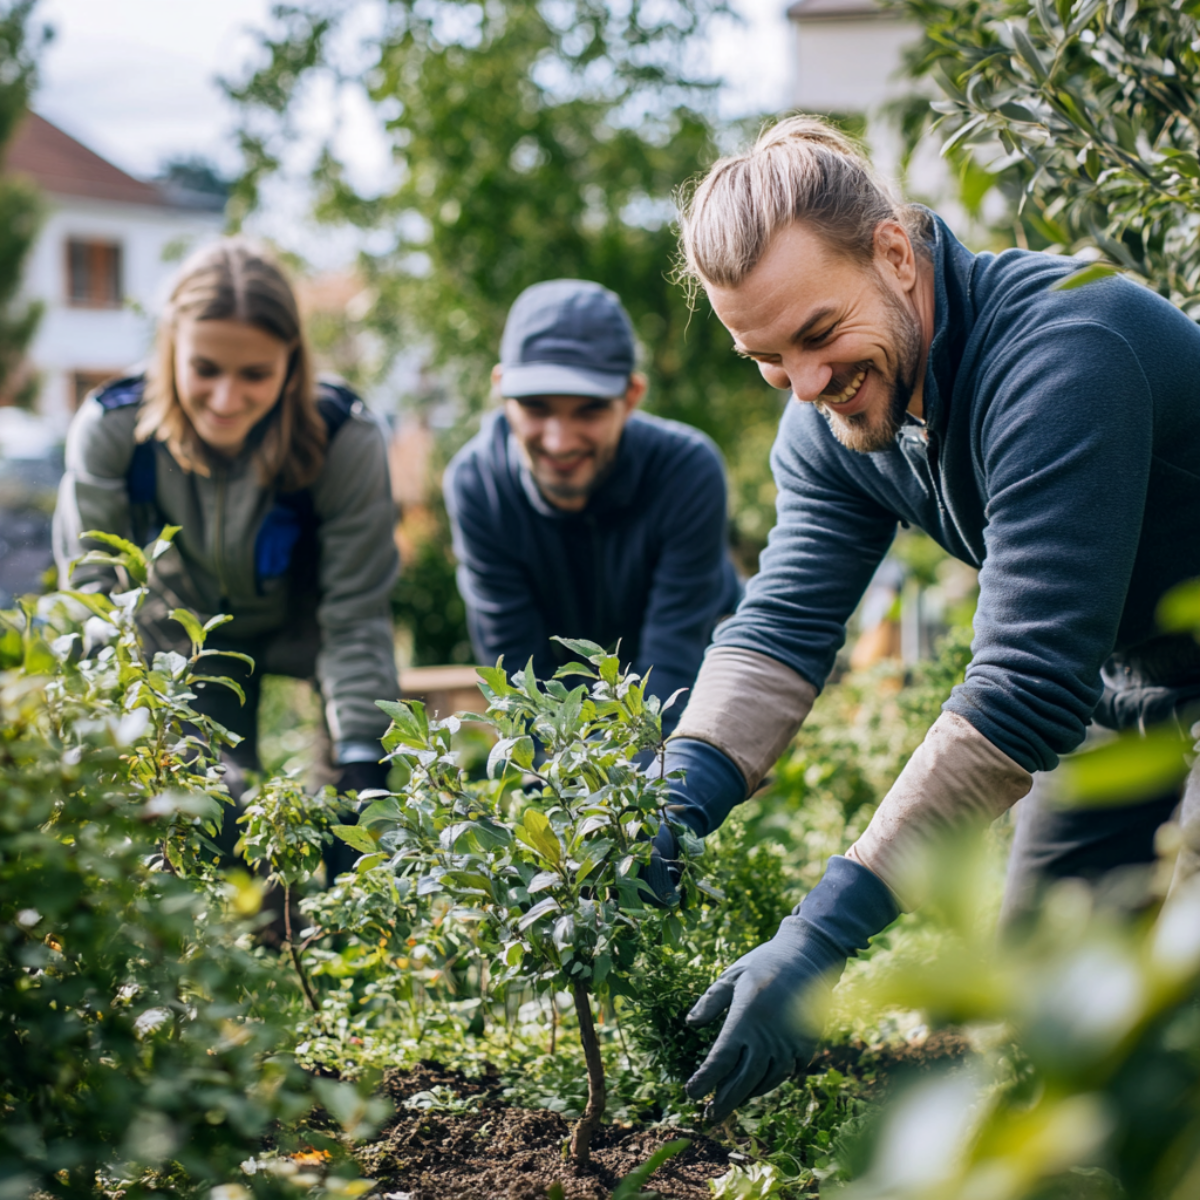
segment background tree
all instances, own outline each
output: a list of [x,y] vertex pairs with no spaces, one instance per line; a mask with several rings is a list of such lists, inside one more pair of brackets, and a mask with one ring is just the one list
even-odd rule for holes
[[[962,4],[934,0],[903,0],[902,6],[924,29],[908,63],[915,76],[933,75],[946,95],[928,110],[911,109],[910,138],[931,125],[943,135],[945,152],[968,160],[976,199],[991,185],[1003,188],[1014,199],[1014,241],[1098,258],[1141,279],[1194,317],[1200,314],[1200,104],[1195,82],[1200,76],[1200,4],[1193,0],[975,0]],[[1104,273],[1099,263],[1087,277]]]
[[[0,402],[30,404],[36,395],[37,381],[25,364],[25,352],[42,316],[42,303],[34,301],[23,303],[17,300],[26,258],[39,229],[43,211],[39,193],[31,182],[0,170]],[[32,16],[37,0],[0,0],[0,160],[25,114],[37,81],[37,61],[39,52],[52,35],[48,27],[36,25]]]
[[[703,302],[694,314],[669,277],[675,249],[673,191],[714,157],[713,82],[702,67],[700,36],[725,9],[722,0],[675,0],[654,8],[575,0],[556,6],[507,0],[481,5],[455,0],[331,6],[311,0],[283,12],[274,33],[263,37],[264,64],[229,90],[242,111],[245,172],[234,192],[235,217],[255,208],[260,184],[281,165],[296,114],[315,85],[362,89],[379,116],[398,169],[395,184],[374,196],[355,186],[331,146],[324,147],[311,171],[319,220],[353,224],[389,244],[361,256],[360,268],[378,292],[370,323],[389,342],[423,346],[472,410],[484,406],[506,311],[522,288],[546,278],[574,276],[600,281],[624,298],[644,349],[653,411],[694,424],[714,436],[730,461],[737,526],[753,558],[772,520],[773,495],[765,462],[780,403],[752,370],[731,355],[729,338]],[[379,19],[375,31],[349,53],[345,28],[372,14]]]

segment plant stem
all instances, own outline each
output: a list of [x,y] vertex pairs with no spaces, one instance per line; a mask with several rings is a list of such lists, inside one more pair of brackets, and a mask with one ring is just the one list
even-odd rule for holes
[[550,1006],[550,1021],[551,1027],[549,1052],[551,1057],[555,1056],[556,1052],[558,1017],[556,994],[552,989],[549,996]]
[[603,1063],[590,1007],[588,987],[583,981],[577,980],[573,983],[573,997],[579,1023],[581,1040],[584,1051],[588,1077],[588,1100],[583,1115],[577,1123],[572,1134],[570,1151],[573,1162],[580,1167],[587,1166],[590,1160],[590,1144],[595,1131],[599,1128],[606,1104],[606,1094]]
[[284,897],[284,906],[283,910],[285,934],[286,941],[291,959],[307,1002],[314,1013],[318,1013],[320,1008],[313,991],[310,982],[304,969],[299,951],[293,941],[290,916],[290,887],[285,881],[283,885]]

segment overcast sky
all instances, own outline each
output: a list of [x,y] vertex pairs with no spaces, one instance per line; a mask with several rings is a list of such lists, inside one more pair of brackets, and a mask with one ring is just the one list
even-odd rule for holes
[[[36,11],[55,28],[56,37],[44,56],[42,85],[34,105],[43,115],[124,169],[139,175],[152,175],[165,158],[195,154],[211,158],[229,172],[238,164],[230,136],[234,118],[214,80],[222,74],[238,77],[256,47],[251,30],[266,23],[273,0],[43,0]],[[787,0],[734,0],[746,19],[745,26],[723,25],[714,35],[713,66],[732,84],[725,101],[729,115],[783,107],[786,101],[791,43],[784,14]],[[366,169],[378,149],[368,131],[348,129],[350,157],[360,156]]]

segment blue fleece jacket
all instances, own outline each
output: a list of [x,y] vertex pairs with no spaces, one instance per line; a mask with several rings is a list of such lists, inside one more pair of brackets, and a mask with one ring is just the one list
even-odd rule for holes
[[[585,638],[611,648],[620,640],[622,659],[643,675],[653,666],[649,691],[664,701],[677,689],[692,686],[716,621],[736,607],[740,587],[726,548],[726,492],[722,460],[710,439],[686,425],[636,413],[627,421],[612,470],[579,514],[562,512],[545,501],[524,465],[503,413],[497,411],[449,464],[443,485],[452,522],[460,591],[466,604],[473,647],[480,661],[491,665],[502,654],[508,669],[521,668],[532,655],[538,676],[549,679],[560,664],[577,657],[549,639],[553,636]],[[669,733],[684,706],[682,697],[663,719]]]
[[[784,662],[820,688],[844,639],[844,625],[893,538],[899,520],[923,529],[952,555],[981,569],[972,663],[946,705],[1027,770],[1045,770],[1080,743],[1101,695],[1101,669],[1114,653],[1136,663],[1138,647],[1155,646],[1156,603],[1170,586],[1200,574],[1200,328],[1163,298],[1119,277],[1063,292],[1049,289],[1080,264],[1040,253],[970,254],[935,217],[930,241],[936,288],[935,327],[924,384],[925,427],[911,419],[888,450],[863,455],[842,448],[814,405],[791,402],[771,456],[779,491],[777,525],[737,615],[718,630],[716,644],[749,648]],[[1186,646],[1170,651],[1155,683],[1200,680],[1200,663]]]

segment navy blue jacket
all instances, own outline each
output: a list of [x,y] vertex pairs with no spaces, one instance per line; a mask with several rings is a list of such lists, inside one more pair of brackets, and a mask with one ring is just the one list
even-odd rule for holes
[[1028,770],[1048,769],[1080,743],[1101,695],[1101,669],[1114,651],[1136,663],[1139,647],[1151,646],[1162,684],[1200,678],[1194,647],[1163,655],[1154,651],[1156,603],[1170,586],[1200,574],[1200,328],[1162,297],[1119,277],[1063,292],[1049,288],[1079,265],[1066,258],[1013,250],[998,255],[969,253],[935,217],[930,241],[936,282],[935,327],[923,389],[927,431],[911,419],[888,450],[866,455],[844,449],[813,405],[789,402],[771,458],[779,489],[778,522],[739,612],[717,632],[716,643],[747,648],[775,657],[820,688],[844,639],[844,626],[902,520],[925,530],[952,555],[981,569],[972,663],[946,705]]
[[[562,512],[544,500],[524,464],[503,412],[495,412],[449,465],[443,482],[458,561],[458,585],[467,607],[472,644],[480,661],[492,665],[501,654],[509,671],[523,666],[531,655],[539,678],[550,678],[558,666],[577,657],[549,640],[553,635],[588,639],[610,648],[620,639],[622,660],[642,675],[653,666],[649,691],[664,701],[677,689],[691,687],[717,620],[735,608],[740,587],[726,548],[726,491],[722,461],[711,440],[688,426],[637,413],[627,421],[611,472],[579,513]],[[682,697],[663,720],[672,729],[685,701]]]

